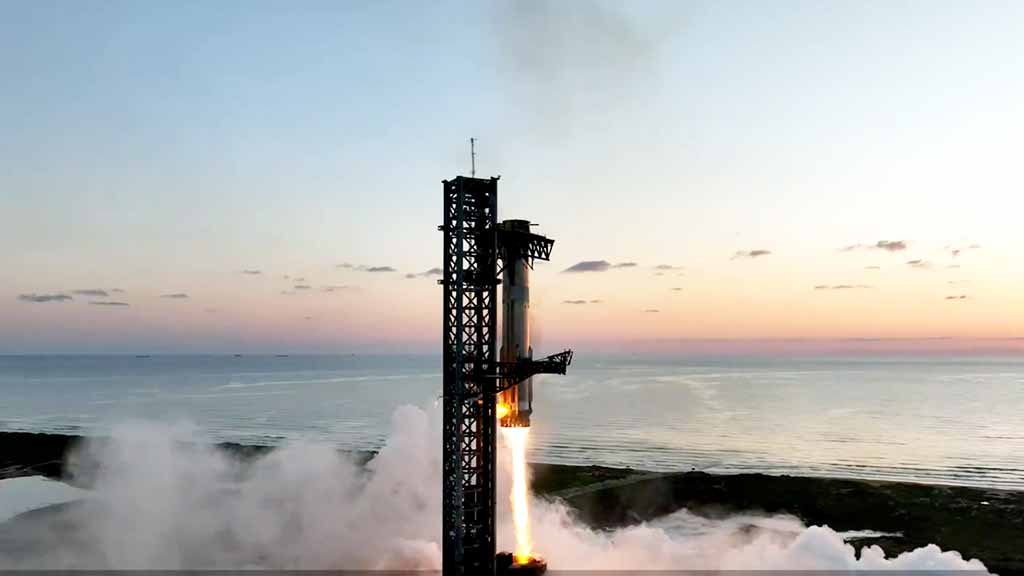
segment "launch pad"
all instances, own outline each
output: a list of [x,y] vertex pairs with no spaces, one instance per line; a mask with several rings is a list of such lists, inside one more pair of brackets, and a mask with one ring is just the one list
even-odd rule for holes
[[[482,179],[460,176],[443,182],[444,200],[444,222],[438,229],[444,233],[443,308],[443,502],[442,539],[443,575],[494,575],[496,571],[495,511],[496,495],[496,430],[499,419],[497,395],[501,394],[502,426],[529,426],[532,409],[532,376],[543,373],[564,374],[573,357],[570,350],[534,361],[529,336],[529,272],[536,260],[549,260],[554,240],[530,232],[530,222],[522,220],[497,221],[497,178]],[[497,355],[497,284],[503,283],[503,332],[501,356]],[[539,560],[533,564],[509,562],[504,572],[540,574],[546,566]]]
[[515,563],[513,554],[506,552],[497,553],[496,562],[496,574],[500,575],[517,576],[539,576],[546,572],[547,566],[543,559],[537,558],[531,558],[527,563]]

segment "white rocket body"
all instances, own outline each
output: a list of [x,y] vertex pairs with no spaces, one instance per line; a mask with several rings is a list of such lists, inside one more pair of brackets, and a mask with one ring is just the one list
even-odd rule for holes
[[[525,259],[518,259],[504,264],[502,290],[502,334],[500,354],[500,361],[510,362],[522,359],[532,359],[532,351],[530,335],[530,267]],[[500,393],[497,400],[499,407],[499,414],[504,414],[499,421],[502,427],[529,427],[532,410],[532,378],[528,378],[523,381]],[[521,219],[502,222],[503,226],[528,232],[530,223]]]

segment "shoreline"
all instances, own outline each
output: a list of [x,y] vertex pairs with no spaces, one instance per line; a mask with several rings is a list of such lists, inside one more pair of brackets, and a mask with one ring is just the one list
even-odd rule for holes
[[[713,474],[697,471],[663,473],[612,467],[531,463],[532,489],[537,497],[563,501],[577,519],[594,529],[610,529],[649,521],[684,508],[695,514],[715,518],[739,513],[786,514],[797,517],[807,525],[827,525],[837,531],[875,530],[886,535],[848,541],[855,546],[880,545],[889,557],[930,544],[959,552],[966,558],[977,558],[998,574],[1024,574],[1024,491],[894,481],[775,475],[755,473]],[[95,463],[75,461],[76,476],[68,475],[67,455],[86,438],[70,435],[0,431],[0,443],[6,447],[0,455],[0,479],[38,475],[87,488]],[[275,448],[222,442],[215,447],[244,462],[260,458]],[[353,453],[357,461],[366,462],[373,452]]]

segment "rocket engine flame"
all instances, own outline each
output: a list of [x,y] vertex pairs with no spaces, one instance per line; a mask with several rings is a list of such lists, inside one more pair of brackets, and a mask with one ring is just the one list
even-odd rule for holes
[[500,403],[496,405],[496,415],[499,420],[504,418],[510,414],[511,410],[509,405],[505,403]]
[[502,427],[501,431],[507,444],[511,450],[513,478],[510,499],[513,512],[513,521],[516,541],[514,555],[515,564],[528,564],[532,558],[532,541],[530,532],[529,513],[527,468],[526,463],[526,448],[530,427]]

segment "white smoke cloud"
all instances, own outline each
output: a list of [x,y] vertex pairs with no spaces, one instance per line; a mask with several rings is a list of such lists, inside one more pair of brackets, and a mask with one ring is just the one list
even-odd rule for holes
[[[36,552],[6,557],[0,549],[0,567],[130,569],[259,568],[304,569],[439,569],[441,561],[441,477],[439,409],[399,408],[393,416],[392,433],[384,449],[364,467],[352,462],[328,445],[298,442],[277,450],[248,466],[214,449],[195,427],[132,423],[114,429],[111,441],[86,448],[101,464],[92,498],[51,525],[19,526],[20,541],[36,546]],[[985,569],[978,560],[964,561],[959,554],[930,546],[889,559],[879,547],[865,547],[859,553],[828,527],[806,527],[794,517],[738,515],[723,519],[707,519],[682,510],[653,522],[611,531],[594,531],[578,523],[563,504],[534,497],[531,511],[535,551],[546,558],[551,569],[580,569]],[[499,495],[499,548],[510,549],[513,541],[508,498]],[[498,490],[500,495],[508,495],[508,462],[503,458]]]

